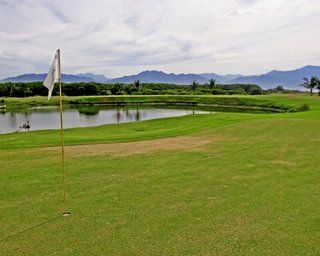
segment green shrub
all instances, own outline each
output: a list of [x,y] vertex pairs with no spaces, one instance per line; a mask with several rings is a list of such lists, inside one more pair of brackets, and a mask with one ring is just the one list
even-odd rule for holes
[[310,110],[310,105],[306,103],[303,104],[297,108],[297,111],[306,111]]
[[213,95],[226,95],[227,94],[225,90],[221,89],[213,89],[212,92]]

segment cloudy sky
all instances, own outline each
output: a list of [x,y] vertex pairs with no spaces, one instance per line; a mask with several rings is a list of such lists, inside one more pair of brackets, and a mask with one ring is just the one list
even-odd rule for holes
[[297,68],[307,64],[320,65],[320,0],[314,0],[121,0],[57,0],[53,1],[37,0],[0,0],[0,78],[23,73],[46,73],[51,63],[56,48],[61,48],[63,73],[74,73],[87,72],[100,73],[110,77],[136,73],[145,70],[162,70],[166,72],[187,73],[215,72],[223,74],[230,73],[255,74],[277,69],[283,70]]

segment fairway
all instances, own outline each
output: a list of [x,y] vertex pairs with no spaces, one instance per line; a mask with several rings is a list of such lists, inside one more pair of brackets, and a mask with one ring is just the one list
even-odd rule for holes
[[[59,131],[40,131],[0,135],[0,160],[1,166],[0,203],[1,229],[0,255],[304,255],[320,255],[320,157],[320,97],[311,97],[300,95],[253,96],[229,96],[228,102],[253,102],[257,105],[277,105],[297,108],[306,103],[310,105],[310,111],[278,113],[229,113],[225,112],[160,119],[126,124],[67,129],[65,133],[68,186],[69,217],[62,217],[63,207],[62,177],[60,165]],[[205,104],[223,98],[212,96],[202,97],[192,96],[192,101]],[[130,101],[133,97],[124,97],[120,100]]]

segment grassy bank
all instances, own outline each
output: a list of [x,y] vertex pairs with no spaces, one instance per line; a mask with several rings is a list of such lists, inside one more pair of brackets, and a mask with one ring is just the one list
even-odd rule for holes
[[[121,105],[158,105],[162,104],[169,105],[184,105],[199,106],[207,105],[225,107],[231,107],[259,109],[276,112],[300,111],[299,110],[303,104],[302,100],[304,97],[295,95],[287,96],[185,96],[159,95],[157,96],[91,96],[69,97],[64,97],[64,104],[68,105],[70,104],[79,105],[98,104]],[[19,111],[22,109],[38,106],[58,105],[58,97],[54,97],[48,101],[46,97],[37,96],[39,97],[15,98],[4,98],[8,111]],[[299,98],[299,101],[294,101],[295,98]],[[307,102],[309,100],[306,96],[305,99]],[[292,100],[287,100],[291,98]]]
[[[191,104],[225,100],[282,106],[298,107],[306,103],[310,105],[310,111],[290,113],[260,114],[232,113],[219,113],[212,115],[196,115],[132,123],[66,130],[66,143],[69,197],[71,217],[61,218],[62,202],[60,159],[58,131],[41,131],[0,135],[0,151],[1,173],[0,192],[1,238],[0,255],[251,255],[318,255],[320,251],[319,165],[320,100],[316,97],[276,96],[232,97],[190,97]],[[114,101],[136,102],[144,97],[112,97]],[[90,97],[75,99],[85,103],[97,101]],[[27,105],[39,98],[32,98]],[[111,100],[102,96],[102,101]]]

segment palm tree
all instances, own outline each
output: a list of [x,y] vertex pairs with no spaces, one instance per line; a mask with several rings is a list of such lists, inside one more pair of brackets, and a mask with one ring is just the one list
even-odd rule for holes
[[16,87],[14,83],[10,83],[10,91],[9,95],[11,98],[13,93],[16,89]]
[[214,79],[210,79],[208,80],[209,84],[208,85],[211,90],[216,86],[216,80]]
[[192,92],[193,95],[194,93],[194,92],[197,88],[199,84],[198,83],[197,81],[193,80],[194,81],[190,84],[190,88]]
[[139,80],[135,80],[133,84],[134,87],[138,92],[141,86],[141,84]]
[[310,80],[307,78],[303,78],[303,79],[305,82],[299,86],[305,87],[305,88],[310,90],[310,96],[312,96],[313,92],[313,88],[314,90],[315,86],[316,88],[319,82],[319,79],[317,77],[313,76],[312,75]]
[[318,90],[318,95],[320,98],[320,80],[318,77],[317,79],[317,83],[316,87]]
[[27,86],[24,90],[24,97],[26,97],[32,94],[32,92],[29,86]]

